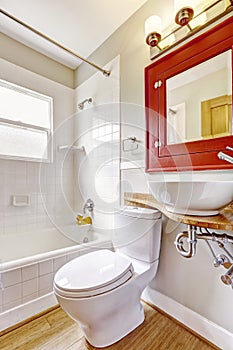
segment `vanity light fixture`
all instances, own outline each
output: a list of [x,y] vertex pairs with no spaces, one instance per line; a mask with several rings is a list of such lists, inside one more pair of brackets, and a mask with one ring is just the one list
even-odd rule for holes
[[[185,40],[216,21],[229,14],[233,11],[233,0],[215,0],[211,1],[201,0],[174,0],[174,9],[175,23],[179,25],[172,30],[165,30],[162,37],[162,22],[160,17],[156,15],[148,17],[145,22],[145,28],[146,42],[150,47],[150,59],[153,60],[164,52]],[[189,30],[182,29],[186,27]]]

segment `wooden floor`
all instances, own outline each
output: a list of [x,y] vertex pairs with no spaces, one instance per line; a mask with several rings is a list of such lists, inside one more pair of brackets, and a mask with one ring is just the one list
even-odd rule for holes
[[[16,329],[0,337],[0,349],[3,350],[60,350],[92,350],[96,348],[87,343],[80,329],[73,320],[72,320],[59,308],[23,325]],[[145,322],[123,339],[117,343],[104,349],[119,350],[166,350],[170,349],[179,350],[183,349],[188,350],[212,350],[217,348],[213,347],[194,335],[177,323],[159,311],[145,304],[144,305],[146,317]]]

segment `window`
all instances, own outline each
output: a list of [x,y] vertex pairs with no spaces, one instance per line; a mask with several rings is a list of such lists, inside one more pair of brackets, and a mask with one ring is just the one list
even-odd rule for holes
[[2,158],[27,160],[36,161],[43,161],[47,162],[51,161],[52,146],[51,142],[52,126],[52,116],[53,112],[52,103],[53,101],[51,97],[43,95],[34,91],[25,88],[0,79],[0,157]]

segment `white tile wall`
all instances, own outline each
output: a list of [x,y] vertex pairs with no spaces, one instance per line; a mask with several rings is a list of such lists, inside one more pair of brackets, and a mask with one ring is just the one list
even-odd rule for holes
[[32,294],[34,294],[38,292],[38,278],[33,278],[29,280],[22,283],[22,297],[24,298]]
[[15,269],[15,270],[3,273],[2,276],[2,284],[5,288],[16,284],[21,283],[21,269]]
[[84,155],[78,155],[79,159],[75,168],[75,186],[76,190],[75,207],[76,211],[81,211],[84,203],[89,197],[95,202],[95,209],[93,219],[93,223],[97,230],[107,230],[111,228],[113,224],[112,219],[112,214],[119,201],[119,182],[120,132],[120,109],[119,105],[120,97],[120,62],[118,56],[106,65],[111,68],[111,75],[107,80],[98,74],[95,74],[76,89],[75,93],[76,101],[76,105],[88,96],[93,96],[93,104],[87,107],[82,111],[78,111],[78,117],[76,121],[75,130],[78,144],[85,146],[86,152]]
[[51,259],[44,261],[40,263],[39,264],[39,274],[40,276],[53,272],[53,260]]
[[139,168],[137,169],[127,169],[121,170],[121,199],[122,205],[124,202],[124,193],[127,192],[132,192],[149,193],[149,189],[145,172],[144,168]]
[[48,293],[52,291],[53,281],[53,273],[50,273],[39,276],[39,295],[41,296]]
[[[40,296],[50,292],[52,290],[53,270],[51,271],[50,270],[53,265],[53,260],[57,259],[50,259],[50,260],[36,264],[34,264],[20,268],[14,269],[10,271],[4,272],[1,273],[1,277],[2,285],[0,289],[0,308],[1,312],[6,311],[21,304],[32,300]],[[40,284],[41,279],[47,280],[47,284]],[[46,267],[48,267],[48,271],[45,271]],[[41,276],[39,275],[39,271],[41,272]]]
[[23,282],[26,281],[30,280],[34,278],[37,278],[39,273],[38,270],[38,264],[31,264],[33,265],[26,266],[22,268],[22,280]]
[[54,260],[53,262],[54,272],[57,272],[60,267],[64,265],[67,261],[65,254],[64,256],[59,257],[55,259]]
[[8,304],[12,302],[14,302],[20,300],[22,293],[22,284],[20,283],[13,285],[9,287],[4,288],[3,291],[3,304]]
[[[65,223],[68,220],[72,220],[72,208],[71,210],[71,216],[69,212],[73,204],[73,174],[73,155],[69,155],[64,162],[56,159],[60,156],[55,151],[55,156],[54,163],[50,164],[42,164],[37,163],[11,160],[4,160],[0,159],[0,190],[1,194],[0,199],[0,235],[4,234],[32,232],[53,227],[53,223],[58,224],[57,218]],[[14,195],[30,195],[30,205],[22,207],[13,206],[12,199]],[[62,166],[65,172],[65,177],[62,176]],[[69,207],[66,206],[69,202]]]

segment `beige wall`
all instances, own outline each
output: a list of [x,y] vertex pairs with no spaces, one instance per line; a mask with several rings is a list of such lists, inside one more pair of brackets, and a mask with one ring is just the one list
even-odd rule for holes
[[[121,58],[121,101],[124,102],[140,104],[144,104],[144,91],[143,87],[144,75],[144,67],[150,63],[149,56],[149,49],[144,40],[144,22],[147,17],[153,14],[158,14],[162,17],[163,25],[165,29],[171,20],[172,12],[167,10],[172,9],[173,4],[173,0],[157,1],[149,0],[125,23],[88,58],[101,66],[103,66],[119,54]],[[75,73],[75,86],[79,85],[94,73],[95,71],[86,64],[82,64]]]
[[34,50],[5,35],[0,32],[0,57],[4,59],[9,62],[38,74],[42,76],[66,86],[73,88],[74,86],[74,72],[73,70]]

